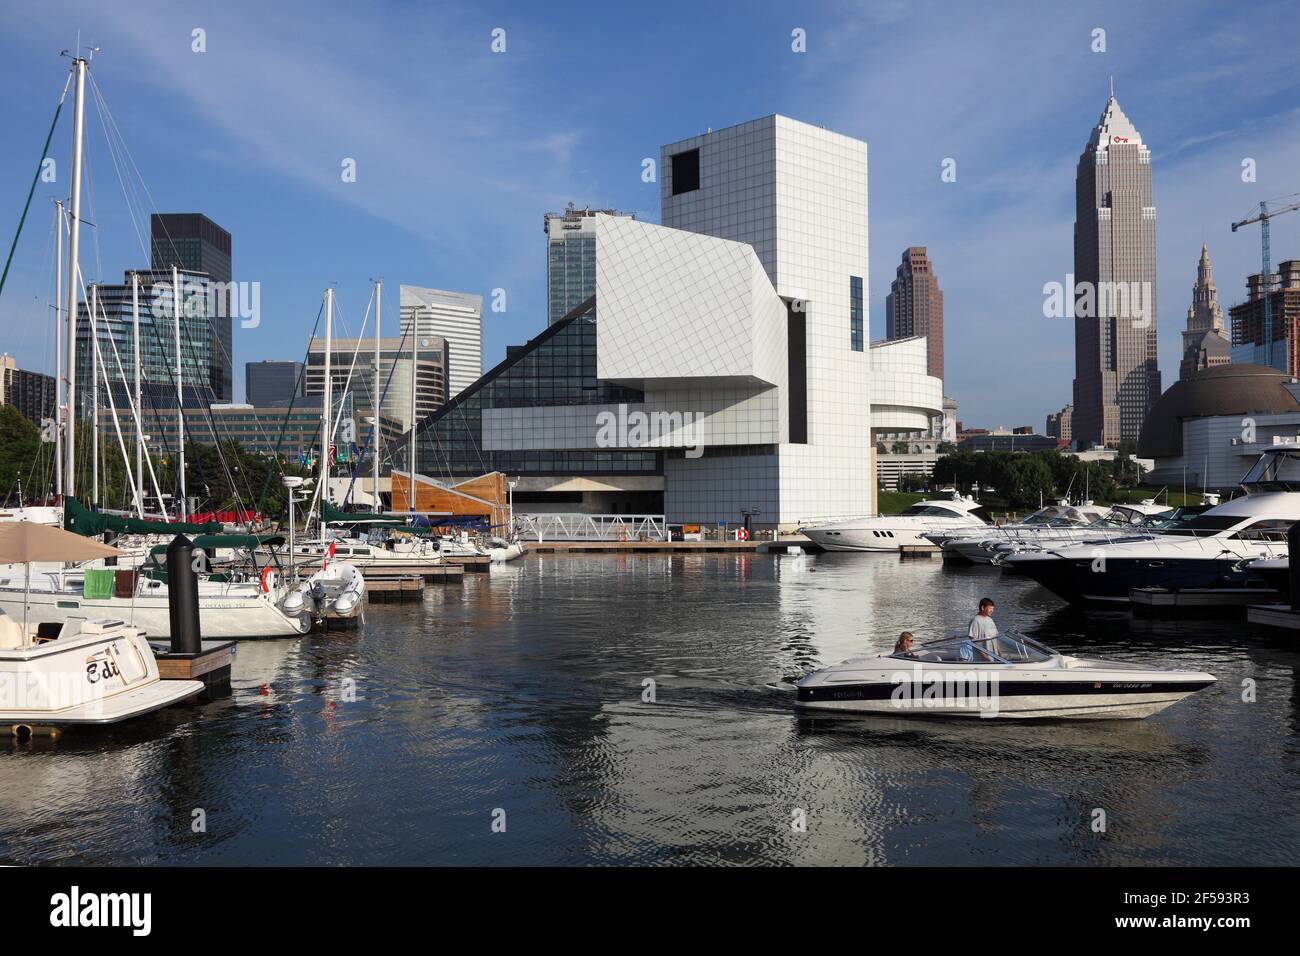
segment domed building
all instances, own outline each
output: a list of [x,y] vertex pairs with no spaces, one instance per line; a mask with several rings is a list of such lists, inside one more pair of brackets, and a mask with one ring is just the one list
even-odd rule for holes
[[1300,381],[1267,365],[1225,364],[1198,370],[1176,382],[1157,399],[1143,425],[1138,442],[1138,457],[1155,461],[1147,483],[1194,490],[1232,491],[1261,451],[1269,445],[1284,441],[1300,441]]

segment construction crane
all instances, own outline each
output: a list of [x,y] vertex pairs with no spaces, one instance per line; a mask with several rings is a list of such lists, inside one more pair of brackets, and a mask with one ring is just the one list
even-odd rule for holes
[[1259,203],[1259,214],[1231,224],[1231,231],[1236,232],[1240,227],[1259,222],[1261,226],[1262,266],[1262,279],[1264,310],[1264,331],[1266,363],[1271,367],[1273,363],[1273,335],[1271,293],[1272,289],[1271,278],[1270,220],[1279,215],[1300,209],[1300,201],[1270,211],[1265,200]]

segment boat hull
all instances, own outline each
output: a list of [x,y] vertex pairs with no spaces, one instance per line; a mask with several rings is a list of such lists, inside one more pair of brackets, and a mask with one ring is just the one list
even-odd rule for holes
[[1160,588],[1169,590],[1267,587],[1265,580],[1244,566],[1240,557],[1151,557],[1129,558],[1106,555],[1103,563],[1099,558],[1064,558],[1045,553],[1040,555],[1012,555],[1004,564],[1014,570],[1025,574],[1069,603],[1126,603],[1131,590],[1139,588]]
[[[167,597],[150,595],[127,598],[87,599],[75,593],[33,591],[29,595],[27,613],[33,623],[62,624],[71,619],[110,618],[120,620],[155,637],[170,637],[170,616]],[[203,637],[211,639],[236,639],[254,637],[298,636],[310,631],[311,621],[306,615],[289,616],[283,613],[268,599],[261,597],[205,598],[200,601],[200,626]],[[20,622],[24,618],[24,594],[20,591],[0,588],[0,608]]]

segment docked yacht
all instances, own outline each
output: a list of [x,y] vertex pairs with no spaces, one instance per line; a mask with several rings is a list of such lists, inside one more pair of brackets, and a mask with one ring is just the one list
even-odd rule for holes
[[14,618],[0,609],[0,726],[21,737],[43,728],[72,724],[109,724],[146,714],[192,698],[203,690],[203,683],[195,680],[160,680],[156,658],[142,631],[110,618],[70,618],[57,629],[29,627],[26,633]]
[[1163,529],[1158,535],[1135,536],[1111,541],[1095,541],[1006,556],[1005,565],[1026,574],[1069,602],[1126,602],[1131,589],[1149,587],[1170,589],[1267,588],[1266,582],[1251,565],[1258,559],[1286,555],[1288,529],[1300,516],[1300,445],[1275,445],[1265,451],[1241,482],[1245,496],[1206,510],[1182,524]]
[[1084,659],[1062,654],[1027,637],[1006,632],[994,638],[974,639],[961,635],[912,649],[910,653],[855,658],[811,673],[797,682],[797,705],[804,709],[914,716],[1104,719],[1127,719],[1148,717],[1217,681],[1209,673],[1166,670],[1119,662]]
[[897,552],[903,546],[929,545],[926,534],[978,529],[990,527],[990,516],[976,500],[955,495],[952,499],[920,501],[898,514],[859,518],[813,526],[802,527],[798,530],[816,544],[829,551]]
[[994,550],[999,544],[1030,539],[1064,538],[1074,531],[1085,528],[1105,519],[1109,511],[1089,503],[1074,505],[1062,502],[1041,509],[1025,517],[1023,521],[997,527],[985,527],[963,533],[952,530],[926,534],[926,539],[942,548],[945,558],[961,558],[974,563],[986,564],[993,563]]

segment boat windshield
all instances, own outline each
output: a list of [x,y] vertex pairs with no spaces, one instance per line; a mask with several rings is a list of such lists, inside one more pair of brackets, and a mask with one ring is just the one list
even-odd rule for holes
[[1300,491],[1300,447],[1292,449],[1275,448],[1264,452],[1241,481],[1242,486],[1249,492],[1283,492]]
[[1037,663],[1046,662],[1056,656],[1056,652],[1032,639],[1015,633],[1005,632],[993,638],[975,639],[963,636],[956,636],[914,648],[911,653],[897,652],[889,656],[897,659],[918,661],[928,663]]
[[1234,527],[1246,520],[1246,516],[1203,513],[1174,527],[1170,527],[1163,532],[1167,535],[1178,535],[1207,537],[1215,535]]

